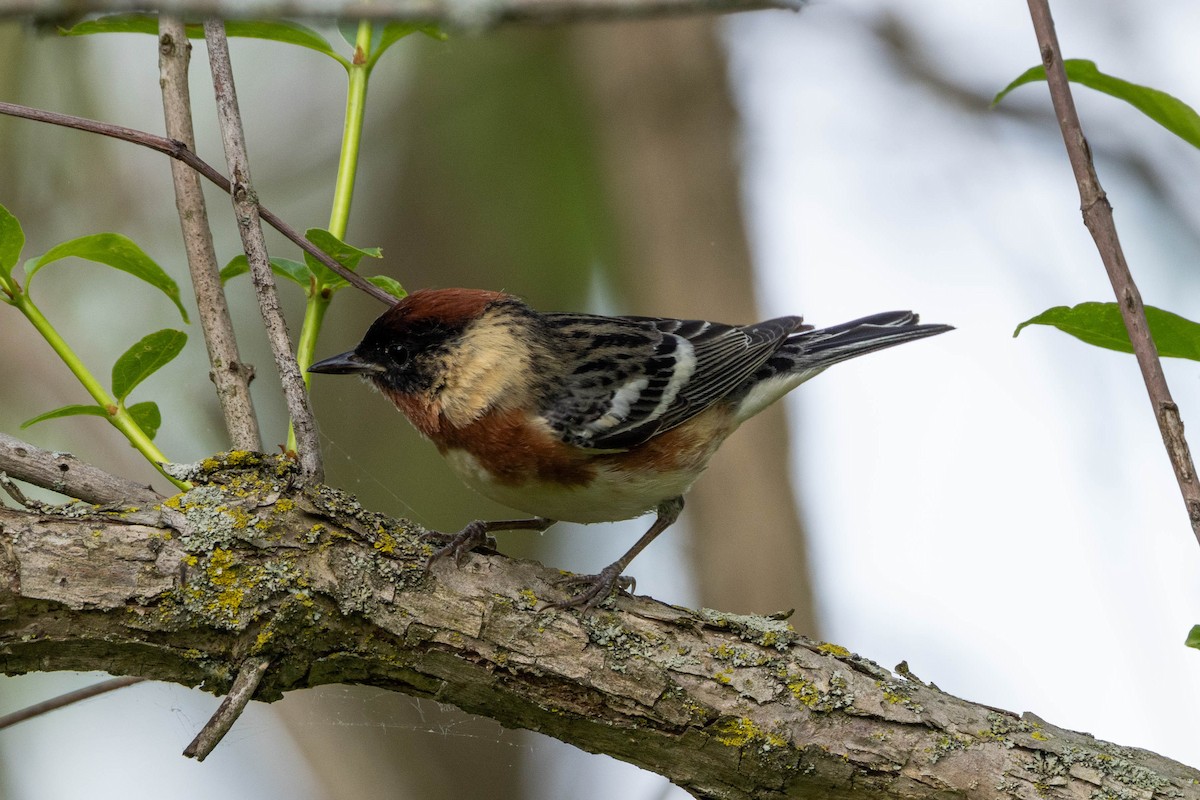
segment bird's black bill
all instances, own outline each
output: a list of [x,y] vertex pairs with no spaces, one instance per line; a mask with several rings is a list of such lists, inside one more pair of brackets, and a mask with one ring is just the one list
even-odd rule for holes
[[353,351],[349,351],[323,360],[311,365],[307,371],[311,373],[338,374],[368,374],[383,371],[382,367],[364,360]]

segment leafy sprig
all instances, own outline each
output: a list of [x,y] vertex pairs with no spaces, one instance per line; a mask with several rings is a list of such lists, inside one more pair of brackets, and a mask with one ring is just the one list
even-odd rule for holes
[[[112,368],[111,391],[100,383],[44,315],[30,294],[32,279],[44,267],[71,257],[99,263],[134,276],[154,287],[170,298],[187,322],[187,314],[180,301],[178,286],[162,268],[132,241],[118,234],[106,233],[82,237],[60,244],[40,256],[29,259],[23,263],[24,286],[15,272],[26,240],[20,222],[5,207],[0,206],[0,299],[19,310],[50,345],[91,396],[94,404],[69,404],[36,416],[25,422],[24,427],[49,419],[80,415],[99,416],[112,423],[159,471],[168,460],[152,441],[162,423],[161,414],[156,402],[146,401],[127,406],[126,401],[133,390],[151,375],[172,361],[182,349],[188,337],[182,331],[167,329],[146,336],[117,359]],[[166,477],[182,489],[188,486],[163,473]]]

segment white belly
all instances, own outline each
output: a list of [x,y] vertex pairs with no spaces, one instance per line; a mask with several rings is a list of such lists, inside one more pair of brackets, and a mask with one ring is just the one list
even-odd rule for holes
[[566,487],[536,482],[517,487],[493,481],[472,455],[463,450],[450,450],[445,453],[446,460],[467,485],[490,499],[526,513],[554,520],[582,523],[606,522],[633,518],[652,511],[664,501],[684,494],[703,470],[657,474],[599,469],[594,479],[585,486]]

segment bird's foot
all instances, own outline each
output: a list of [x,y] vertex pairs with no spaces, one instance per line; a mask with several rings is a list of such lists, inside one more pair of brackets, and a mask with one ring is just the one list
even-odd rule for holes
[[598,575],[573,575],[554,581],[556,585],[568,587],[583,587],[581,591],[563,601],[546,605],[540,610],[579,608],[587,615],[614,593],[623,593],[630,594],[636,586],[635,578],[620,575],[623,564],[615,563],[603,569]]
[[484,521],[476,520],[464,527],[459,533],[452,535],[430,531],[419,537],[423,540],[439,543],[443,545],[432,553],[426,562],[425,567],[426,573],[438,561],[453,554],[456,566],[460,566],[468,552],[481,548],[494,550],[497,544],[495,538],[489,534],[487,525]]

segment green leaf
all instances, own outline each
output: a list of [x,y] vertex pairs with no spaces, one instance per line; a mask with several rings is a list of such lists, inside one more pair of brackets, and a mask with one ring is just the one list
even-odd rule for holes
[[449,37],[437,26],[429,23],[419,24],[395,22],[390,22],[383,28],[382,33],[377,42],[373,42],[372,54],[368,62],[368,67],[373,67],[382,55],[394,44],[400,40],[414,33],[422,33],[429,37],[439,41],[445,41]]
[[[1200,115],[1187,104],[1167,93],[1148,87],[1128,82],[1101,72],[1093,61],[1078,59],[1071,59],[1064,62],[1068,78],[1072,81],[1112,96],[1129,103],[1159,124],[1194,146],[1200,147]],[[997,104],[1011,91],[1021,85],[1046,79],[1044,67],[1037,66],[1028,70],[1011,83],[994,98],[993,105]]]
[[0,273],[6,280],[11,279],[11,273],[13,268],[18,262],[25,240],[22,228],[18,220],[7,209],[0,205]]
[[[311,242],[349,270],[354,271],[362,257],[382,258],[382,251],[378,247],[362,249],[345,243],[326,230],[314,228],[306,231],[306,236]],[[321,284],[336,288],[346,285],[346,281],[323,264],[306,251],[304,255],[305,263]]]
[[109,417],[103,408],[95,404],[87,405],[73,405],[61,407],[34,417],[20,424],[20,428],[24,429],[37,423],[54,418],[81,415],[90,415],[104,417]]
[[358,21],[352,20],[338,19],[336,23],[337,28],[344,41],[353,48],[356,44],[357,39]]
[[183,348],[187,340],[187,335],[181,331],[170,329],[164,329],[148,335],[132,346],[117,360],[112,369],[112,391],[117,400],[123,402],[137,385],[176,357]]
[[[311,282],[311,273],[305,264],[290,259],[278,258],[270,258],[269,261],[273,272],[280,277],[293,281],[307,290]],[[220,272],[220,278],[223,283],[233,277],[249,272],[248,260],[245,255],[241,254],[232,259]]]
[[1200,625],[1194,625],[1190,630],[1185,641],[1185,645],[1189,647],[1200,649]]
[[115,233],[100,233],[71,240],[58,245],[39,257],[26,261],[25,267],[30,283],[37,272],[50,263],[69,257],[76,257],[107,265],[130,274],[143,280],[162,291],[178,308],[185,323],[189,321],[187,313],[181,301],[179,287],[171,277],[133,241],[123,235]]
[[[1133,349],[1116,303],[1087,302],[1072,307],[1060,306],[1049,309],[1017,326],[1014,338],[1028,325],[1050,325],[1092,345],[1131,354]],[[1161,356],[1188,359],[1200,361],[1200,325],[1173,313],[1146,305],[1145,310],[1151,334]]]
[[450,36],[437,25],[432,23],[420,26],[419,31],[426,36],[440,42],[448,41]]
[[[226,20],[225,25],[227,36],[267,40],[300,46],[327,55],[348,67],[348,61],[334,50],[325,38],[310,28],[289,21]],[[158,34],[158,19],[155,15],[137,14],[117,14],[83,22],[69,28],[60,30],[60,35],[75,36],[103,33],[139,33]],[[198,39],[204,38],[203,25],[198,23],[188,23],[185,28],[188,37]]]
[[149,439],[153,440],[162,422],[160,409],[154,401],[145,401],[127,407],[127,411],[137,425],[145,432]]
[[377,275],[366,278],[369,282],[381,288],[389,294],[399,299],[401,299],[407,296],[407,292],[398,281],[390,277],[382,275]]
[[249,272],[248,260],[244,254],[240,254],[232,259],[220,270],[219,277],[222,284],[232,278]]

